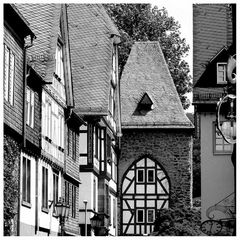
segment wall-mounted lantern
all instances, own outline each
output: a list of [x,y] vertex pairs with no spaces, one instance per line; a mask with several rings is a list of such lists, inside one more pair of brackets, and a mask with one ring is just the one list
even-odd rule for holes
[[59,201],[55,206],[55,213],[58,218],[59,216],[61,231],[61,236],[64,236],[64,231],[65,219],[68,218],[70,206],[65,203],[63,197],[62,199],[60,196]]

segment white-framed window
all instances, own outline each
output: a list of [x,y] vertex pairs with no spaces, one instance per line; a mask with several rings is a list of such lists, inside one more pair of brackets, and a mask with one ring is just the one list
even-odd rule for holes
[[144,221],[144,210],[142,209],[138,209],[136,210],[137,214],[136,217],[137,215],[137,220],[136,218],[137,221],[135,222],[139,223],[143,223]]
[[155,210],[153,209],[147,209],[147,222],[149,223],[153,223],[155,220]]
[[55,60],[55,73],[59,79],[60,82],[64,83],[64,74],[63,57],[63,48],[62,44],[58,42],[56,49]]
[[84,125],[83,124],[80,128],[79,143],[79,149],[80,161],[80,165],[87,165],[87,161],[88,151],[87,149],[88,145],[88,127]]
[[[54,205],[57,204],[59,197],[59,173],[55,172],[53,172],[53,199]],[[55,206],[53,209],[55,213]]]
[[[233,145],[229,143],[224,140],[221,134],[218,130],[215,121],[213,124],[213,150],[214,154],[231,154],[233,150]],[[220,126],[221,128],[221,124],[220,122]]]
[[23,203],[26,203],[30,204],[31,202],[31,160],[25,157],[22,157],[22,199]]
[[144,181],[144,169],[137,169],[137,183],[143,183]]
[[11,50],[4,44],[4,97],[6,101],[8,101],[12,106],[13,104],[14,86],[15,68],[15,56]]
[[43,166],[42,169],[42,210],[48,210],[48,168],[47,168]]
[[221,62],[217,63],[217,84],[227,84],[226,74],[226,70],[227,64],[228,63]]
[[27,94],[26,100],[27,104],[26,108],[27,114],[27,122],[26,120],[27,125],[29,125],[32,129],[34,126],[34,100],[35,94],[33,90],[27,87],[26,96]]

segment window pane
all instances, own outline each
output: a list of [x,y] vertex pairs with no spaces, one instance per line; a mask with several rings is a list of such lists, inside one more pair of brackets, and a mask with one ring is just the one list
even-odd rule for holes
[[31,169],[30,160],[27,160],[27,202],[30,203],[30,199],[31,191],[30,187],[31,177]]
[[148,170],[148,182],[154,182],[154,170]]
[[144,214],[143,210],[137,210],[137,222],[143,222],[144,218]]
[[9,101],[12,105],[13,103],[13,93],[14,83],[13,85],[14,81],[14,77],[15,61],[15,57],[13,53],[11,51],[10,56],[10,74],[9,79],[10,77],[9,89],[10,87],[9,92]]
[[27,190],[26,183],[26,159],[27,158],[23,157],[23,161],[22,172],[22,187],[23,201],[26,201],[26,188]]
[[139,170],[138,168],[137,173],[138,173],[137,176],[137,181],[139,182],[143,182],[144,180],[144,170]]
[[148,222],[150,223],[154,222],[154,210],[148,210]]
[[221,145],[216,145],[216,151],[223,151],[223,146]]
[[8,102],[8,98],[9,84],[9,61],[10,51],[9,49],[5,44],[4,48],[5,46],[4,51],[5,51],[4,54],[4,81],[5,93],[4,91],[5,95],[5,98]]

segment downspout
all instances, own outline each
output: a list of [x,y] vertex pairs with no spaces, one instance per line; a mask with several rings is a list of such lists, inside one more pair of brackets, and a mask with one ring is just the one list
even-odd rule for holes
[[38,164],[38,158],[36,158],[36,177],[35,175],[36,181],[36,193],[35,202],[36,200],[35,205],[35,233],[37,236],[37,232],[39,231],[39,226],[38,211],[38,171],[39,173]]
[[[26,134],[25,136],[26,130],[26,105],[25,107],[26,101],[26,88],[28,75],[27,72],[27,49],[33,46],[33,36],[31,36],[31,41],[30,45],[26,45],[26,39],[24,39],[23,56],[23,127],[22,132],[23,140],[22,149],[25,149],[26,145]],[[20,196],[19,194],[18,200],[18,216],[17,223],[18,221],[17,228],[17,235],[20,236],[20,211],[21,205],[20,200]],[[20,186],[21,178],[21,158],[19,162],[19,167],[18,172],[19,178],[18,185],[19,193],[21,192]]]

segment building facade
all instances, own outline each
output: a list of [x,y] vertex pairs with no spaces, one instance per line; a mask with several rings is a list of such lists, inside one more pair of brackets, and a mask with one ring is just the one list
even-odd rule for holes
[[[33,86],[27,82],[26,75],[26,49],[31,47],[33,39],[35,36],[25,18],[19,12],[13,4],[5,4],[4,7],[4,58],[3,56],[4,64],[4,79],[3,83],[4,91],[4,177],[5,181],[4,188],[4,234],[8,235],[13,234],[17,235],[20,231],[19,221],[20,217],[20,210],[22,203],[21,199],[19,198],[21,183],[20,173],[25,156],[28,155],[35,163],[35,158],[39,156],[40,150],[39,140],[34,136],[39,133],[40,127],[40,122],[38,121],[40,105],[39,102],[39,81]],[[31,94],[33,103],[37,106],[35,108],[36,118],[30,114],[31,110],[29,108],[30,103],[28,98]],[[35,129],[30,128],[35,123]],[[24,195],[23,198],[29,198],[29,196]],[[23,103],[26,103],[27,110]],[[24,165],[27,169],[30,166]],[[29,186],[24,185],[29,189]]]
[[[73,95],[68,35],[66,6],[63,4],[17,4],[15,7],[19,13],[29,23],[36,33],[36,40],[32,46],[26,52],[25,62],[26,66],[22,66],[22,71],[25,71],[26,76],[24,81],[26,85],[23,100],[19,100],[19,105],[24,106],[22,111],[21,109],[14,112],[21,114],[24,122],[22,125],[23,137],[23,150],[21,151],[19,172],[20,176],[19,187],[20,195],[19,199],[20,205],[18,211],[19,216],[18,221],[18,231],[15,235],[43,235],[47,236],[58,235],[60,231],[59,226],[59,220],[55,213],[55,205],[59,200],[60,196],[70,207],[70,213],[65,225],[65,235],[79,235],[79,221],[78,202],[80,178],[79,177],[79,160],[78,156],[79,142],[79,128],[83,122],[73,111],[74,105]],[[17,56],[19,58],[24,55],[19,52]],[[8,117],[7,110],[4,115]],[[10,119],[18,119],[11,116]],[[19,61],[17,66],[21,66]],[[18,125],[22,121],[17,121]]]
[[[197,131],[199,135],[201,146],[201,214],[202,222],[212,219],[217,220],[235,218],[235,212],[234,207],[235,203],[235,172],[234,165],[231,160],[233,149],[233,145],[225,141],[217,129],[216,116],[216,109],[218,101],[227,94],[227,87],[228,83],[227,72],[227,65],[229,56],[235,56],[236,52],[236,25],[234,27],[234,22],[236,23],[236,6],[233,4],[198,4],[193,6],[193,68],[193,81],[194,85],[193,92],[193,103],[195,107],[195,115]],[[222,234],[233,232],[233,227],[227,228],[222,221],[222,226],[217,232],[213,233],[210,232],[206,234]]]
[[90,225],[90,218],[96,215],[101,219],[101,226],[97,235],[117,235],[117,157],[119,146],[119,137],[121,136],[119,88],[118,69],[118,45],[120,41],[120,35],[102,5],[90,4],[80,5],[71,3],[68,7],[68,15],[70,39],[70,48],[72,68],[73,86],[76,113],[84,118],[85,124],[80,127],[80,147],[79,152],[81,180],[80,192],[85,194],[80,194],[79,203],[80,221],[81,235],[94,235]]
[[162,51],[158,42],[136,42],[133,46],[121,78],[121,100],[122,128],[123,136],[121,142],[121,154],[118,166],[118,182],[120,213],[119,219],[120,235],[142,235],[151,233],[153,230],[153,224],[159,209],[171,207],[180,202],[188,206],[192,206],[192,137],[193,127],[190,121],[185,114],[163,55]]

